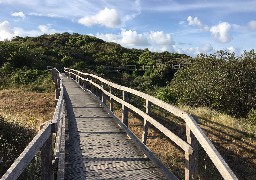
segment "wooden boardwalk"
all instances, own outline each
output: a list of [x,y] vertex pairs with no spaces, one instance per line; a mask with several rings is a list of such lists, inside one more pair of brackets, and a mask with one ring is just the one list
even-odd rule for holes
[[73,80],[63,77],[63,82],[65,89],[65,96],[67,111],[66,142],[65,179],[144,179],[166,179],[158,167],[155,166],[149,159],[145,157],[142,151],[138,149],[134,143],[127,135],[122,128],[118,126],[114,119],[105,111],[89,93],[81,89]]

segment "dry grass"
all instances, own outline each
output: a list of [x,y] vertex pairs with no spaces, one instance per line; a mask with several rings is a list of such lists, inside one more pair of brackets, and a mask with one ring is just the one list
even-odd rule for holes
[[199,123],[201,127],[206,133],[209,138],[213,143],[219,151],[231,168],[235,173],[239,179],[256,179],[256,132],[256,128],[254,124],[250,124],[246,119],[236,119],[224,114],[222,114],[208,108],[203,107],[197,108],[185,107],[181,107],[191,113],[199,117]]
[[[256,145],[255,128],[252,124],[247,124],[240,119],[236,119],[224,114],[222,114],[207,108],[200,108],[180,107],[185,110],[199,117],[199,124],[209,138],[213,143],[220,153],[239,179],[256,179]],[[184,152],[178,148],[175,144],[168,139],[161,133],[152,127],[149,129],[149,138],[146,144],[176,176],[182,179],[184,178]],[[205,153],[205,151],[200,146],[199,151],[200,160],[199,169],[199,179],[217,179],[221,178],[219,174],[211,161]],[[158,118],[168,128],[177,135],[184,139],[185,129],[183,123],[168,114],[158,112]],[[139,139],[141,139],[143,128],[142,119],[135,114],[129,113],[129,127]],[[119,117],[121,117],[121,110],[114,112]],[[160,117],[160,113],[162,117]]]
[[31,129],[38,130],[43,122],[47,121],[52,119],[55,106],[54,103],[54,93],[42,93],[30,92],[18,89],[14,89],[10,90],[0,90],[0,115],[6,120],[14,123],[18,123],[21,126]]
[[[10,166],[13,162],[24,149],[39,129],[41,124],[44,122],[52,119],[54,111],[54,93],[42,93],[30,92],[26,90],[16,89],[9,90],[1,90],[0,93],[0,148],[0,178]],[[37,155],[23,172],[20,179],[26,179],[30,176],[30,179],[40,179],[40,159]]]

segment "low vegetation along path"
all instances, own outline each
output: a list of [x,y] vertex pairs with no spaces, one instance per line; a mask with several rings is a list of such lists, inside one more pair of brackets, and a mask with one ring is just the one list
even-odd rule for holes
[[111,178],[124,179],[166,179],[157,167],[149,159],[144,156],[143,152],[139,150],[123,130],[119,127],[115,121],[93,98],[90,93],[82,90],[73,80],[63,77],[63,81],[66,91],[65,96],[67,109],[68,123],[68,128],[66,131],[66,152],[65,179],[107,179]]

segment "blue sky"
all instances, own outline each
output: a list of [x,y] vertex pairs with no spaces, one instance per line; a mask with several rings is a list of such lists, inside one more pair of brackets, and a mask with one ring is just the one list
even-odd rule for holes
[[240,53],[244,50],[256,49],[256,0],[143,0],[22,0],[0,0],[0,40],[10,39],[16,36],[36,36],[44,34],[62,33],[66,32],[92,35],[108,41],[115,42],[129,48],[138,48],[143,49],[147,48],[153,51],[166,51],[183,53],[194,56],[198,53],[213,53],[217,50],[227,50],[233,52]]

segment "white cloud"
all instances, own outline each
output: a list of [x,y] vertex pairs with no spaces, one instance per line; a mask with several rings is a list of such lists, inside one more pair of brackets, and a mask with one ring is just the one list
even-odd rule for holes
[[256,20],[253,20],[248,23],[249,27],[250,28],[254,30],[256,30]]
[[25,15],[23,12],[15,12],[11,14],[11,15],[15,17],[19,17],[23,19],[25,19],[26,16]]
[[108,42],[111,42],[120,43],[120,35],[114,34],[107,34],[97,33],[95,36]]
[[158,45],[167,45],[174,44],[173,40],[172,39],[171,34],[166,34],[162,31],[155,31],[157,32],[151,31],[149,35],[149,39],[154,43]]
[[212,26],[210,29],[210,31],[213,37],[219,42],[223,43],[227,43],[231,41],[232,39],[231,35],[230,34],[231,26],[230,24],[226,22],[223,22],[221,23],[216,26]]
[[173,47],[171,45],[175,44],[175,43],[172,38],[171,34],[165,33],[162,31],[155,31],[157,32],[151,31],[148,36],[148,38],[151,44],[155,47],[154,51],[174,51]]
[[97,33],[95,36],[109,42],[115,42],[121,44],[122,46],[129,47],[142,48],[140,49],[148,48],[153,51],[161,52],[164,51],[175,51],[173,47],[174,42],[172,38],[171,34],[165,33],[161,31],[153,31],[149,32],[139,33],[136,31],[131,30],[121,29],[121,32],[116,34],[107,34]]
[[227,47],[226,50],[230,53],[235,53],[237,55],[241,55],[243,51],[240,51],[242,50],[238,48],[233,46],[229,46],[231,47]]
[[84,25],[87,26],[91,26],[97,24],[105,26],[110,28],[114,28],[121,24],[121,21],[117,12],[115,9],[111,9],[105,8],[97,13],[96,15],[92,16],[86,16],[78,20],[79,23]]
[[241,29],[241,26],[237,25],[232,25],[232,26],[227,22],[222,22],[215,26],[212,26],[210,29],[209,26],[205,25],[196,17],[189,16],[187,19],[188,23],[188,25],[197,27],[198,28],[205,31],[206,32],[210,32],[213,38],[219,42],[222,43],[227,43],[231,41],[232,39],[231,33],[230,32],[232,27],[235,29]]
[[209,29],[209,27],[203,24],[198,18],[199,17],[194,17],[194,18],[191,16],[190,15],[187,19],[188,23],[190,26],[194,26],[200,29],[208,31]]
[[149,45],[148,41],[145,35],[143,34],[139,34],[135,31],[122,29],[121,34],[122,38],[121,40],[122,44],[125,44],[129,46],[131,45],[132,46],[145,46]]
[[227,50],[231,53],[235,52],[237,50],[232,46],[228,47]]
[[32,30],[27,31],[22,28],[18,27],[11,27],[10,23],[7,21],[3,21],[5,22],[0,23],[0,41],[6,40],[11,40],[13,37],[20,36],[22,37],[27,36],[33,37],[38,36],[44,34],[51,34],[55,33],[60,32],[50,27],[52,26],[48,25],[40,25],[39,24],[38,29]]
[[199,21],[197,17],[192,18],[194,17],[189,16],[187,19],[187,20],[189,24],[190,25],[200,27],[202,27],[202,24],[200,20]]
[[57,30],[53,29],[52,29],[50,25],[39,25],[38,28],[39,29],[41,33],[46,34],[53,34],[59,32]]
[[214,50],[211,44],[210,43],[206,43],[202,45],[198,48],[198,53],[205,53],[203,54],[208,53],[209,53],[213,51]]
[[199,47],[191,48],[193,47],[187,48],[181,48],[174,45],[173,44],[174,51],[181,54],[186,54],[192,57],[194,57],[199,53],[198,48]]
[[0,23],[0,41],[7,40],[9,40],[13,38],[14,34],[13,30],[11,29],[10,24],[8,21],[2,21],[4,22]]

